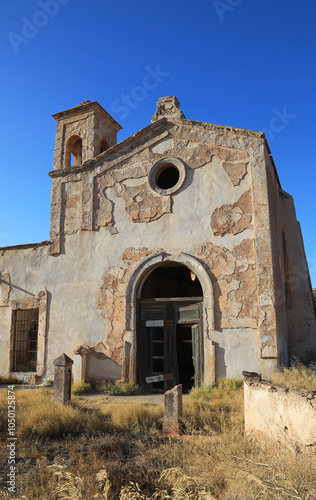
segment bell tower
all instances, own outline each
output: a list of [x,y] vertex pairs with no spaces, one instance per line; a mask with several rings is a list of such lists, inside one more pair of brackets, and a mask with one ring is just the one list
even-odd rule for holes
[[98,102],[89,100],[83,102],[75,107],[52,115],[57,123],[54,157],[54,163],[53,170],[57,170],[66,169],[72,166],[80,166],[86,161],[96,156],[117,143],[117,132],[122,128],[103,108]]

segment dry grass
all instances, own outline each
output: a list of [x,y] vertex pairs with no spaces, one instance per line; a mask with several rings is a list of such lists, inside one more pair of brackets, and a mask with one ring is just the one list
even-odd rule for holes
[[[178,439],[165,437],[160,433],[163,406],[133,402],[126,403],[109,401],[104,396],[88,397],[82,397],[71,407],[56,407],[52,405],[52,394],[48,391],[17,391],[17,482],[20,498],[39,500],[76,499],[141,500],[202,500],[221,499],[225,500],[316,499],[316,462],[311,450],[294,453],[279,445],[270,445],[244,439],[243,431],[243,388],[225,381],[220,388],[205,388],[192,394],[184,403],[184,422],[185,434]],[[6,471],[6,433],[0,444],[0,471]],[[0,483],[0,498],[8,498],[4,485]],[[4,390],[0,395],[2,408],[6,401],[6,394]],[[0,423],[7,418],[3,411]]]
[[310,366],[303,365],[299,360],[295,360],[290,368],[283,368],[283,371],[277,372],[272,375],[272,382],[289,387],[300,389],[311,390],[316,391],[316,371]]
[[212,435],[222,433],[234,428],[243,428],[244,419],[243,414],[243,382],[239,379],[221,379],[217,387],[207,386],[195,389],[191,391],[189,400],[184,402],[183,411],[183,421],[186,433],[195,434]]
[[[53,405],[52,396],[52,392],[46,389],[33,391],[29,390],[21,390],[16,392],[16,434],[19,439],[25,439],[33,437],[40,437],[44,438],[59,437],[66,435],[85,433],[90,434],[104,430],[104,421],[99,412],[90,413],[82,411],[74,401],[73,405],[66,406],[58,405]],[[0,412],[0,429],[6,429],[7,425],[6,411]],[[2,391],[0,402],[1,408],[6,409],[6,391]]]

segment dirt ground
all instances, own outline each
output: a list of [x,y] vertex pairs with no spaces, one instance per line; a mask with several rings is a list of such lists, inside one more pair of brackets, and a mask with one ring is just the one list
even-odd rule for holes
[[[88,401],[95,402],[103,402],[110,401],[108,402],[126,403],[135,402],[155,405],[164,404],[164,394],[146,394],[126,396],[112,396],[105,394],[106,395],[94,394],[86,394],[77,396],[80,400],[83,399],[88,402]],[[188,396],[184,394],[183,399],[185,400]]]

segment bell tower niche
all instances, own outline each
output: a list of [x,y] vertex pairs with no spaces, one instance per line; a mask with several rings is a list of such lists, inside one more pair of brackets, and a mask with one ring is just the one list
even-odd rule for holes
[[54,157],[54,163],[53,170],[57,170],[66,169],[72,166],[79,166],[88,160],[96,156],[117,143],[117,133],[122,127],[95,101],[92,102],[88,100],[83,102],[75,107],[52,115],[57,123]]

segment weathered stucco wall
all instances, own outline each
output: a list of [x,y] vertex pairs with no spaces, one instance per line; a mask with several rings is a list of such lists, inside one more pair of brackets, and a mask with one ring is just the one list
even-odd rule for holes
[[[56,199],[53,194],[53,205],[58,210],[52,225],[59,225],[57,237],[61,238],[61,253],[50,257],[43,251],[34,259],[39,249],[23,251],[24,257],[19,259],[22,250],[7,250],[2,259],[2,267],[21,288],[37,293],[38,289],[47,289],[50,295],[47,353],[48,376],[51,376],[50,362],[59,355],[60,345],[70,357],[77,344],[84,343],[90,345],[102,340],[107,347],[109,357],[121,367],[122,359],[125,305],[124,300],[125,287],[130,275],[144,258],[160,249],[167,254],[176,254],[181,251],[195,256],[204,263],[214,287],[215,309],[215,330],[233,329],[239,340],[238,345],[247,344],[250,348],[245,350],[242,359],[248,358],[248,369],[258,369],[261,365],[253,361],[254,351],[258,362],[256,274],[249,167],[248,151],[194,143],[194,148],[187,140],[163,139],[134,155],[131,159],[104,173],[98,173],[108,167],[105,162],[96,167],[93,181],[93,209],[94,231],[80,231],[82,210],[83,184],[81,173],[64,175]],[[183,186],[174,196],[160,196],[152,191],[148,182],[148,175],[153,163],[166,156],[177,156],[186,162],[187,175]],[[219,344],[218,374],[239,373],[245,365],[235,361],[235,367],[227,367],[227,359],[233,360],[233,354],[229,354],[232,345],[223,332],[213,338]],[[24,261],[33,272],[26,278]],[[11,288],[11,299],[18,291]],[[226,354],[226,363],[221,353],[222,348]]]
[[269,206],[269,214],[271,230],[272,256],[272,268],[274,280],[274,293],[273,300],[275,311],[277,348],[277,352],[280,365],[288,364],[288,338],[287,334],[288,330],[287,319],[285,304],[285,286],[284,259],[279,257],[283,255],[282,230],[281,203],[281,190],[279,180],[275,170],[273,159],[269,156],[267,147],[265,151],[267,168],[267,179]]
[[316,391],[292,389],[272,384],[261,379],[260,375],[254,374],[245,374],[244,386],[245,416],[245,430],[247,435],[254,435],[259,438],[266,437],[285,443],[290,446],[295,448],[297,446],[316,446]]
[[[110,149],[92,159],[90,151],[83,165],[66,168],[58,156],[64,154],[62,129],[70,119],[66,112],[55,115],[58,122],[53,178],[50,245],[3,249],[0,258],[0,270],[8,279],[2,281],[0,288],[0,346],[7,353],[10,338],[12,301],[28,296],[37,296],[40,291],[47,291],[47,317],[45,363],[45,378],[52,378],[52,361],[64,351],[70,358],[78,344],[93,345],[103,341],[106,355],[111,362],[111,379],[121,373],[126,322],[126,286],[144,260],[159,251],[170,261],[181,253],[196,259],[207,273],[212,289],[212,318],[205,311],[206,339],[216,347],[216,376],[237,376],[244,369],[268,374],[276,365],[279,350],[283,361],[287,335],[284,307],[276,305],[276,289],[282,281],[283,264],[275,265],[280,243],[271,237],[271,232],[279,231],[280,222],[271,226],[272,212],[280,209],[269,200],[269,189],[277,199],[275,172],[271,170],[272,180],[268,181],[266,147],[262,133],[184,120],[163,118],[116,145],[113,138]],[[174,158],[182,164],[185,172],[183,184],[173,194],[160,194],[151,187],[149,174],[154,166],[165,158]],[[84,142],[91,135],[95,118],[88,112],[85,124],[81,124],[83,109],[74,111],[78,119],[77,125],[71,125],[71,134],[84,130]],[[104,123],[99,123],[97,140],[93,135],[94,148],[104,132]],[[7,374],[10,361],[2,359],[0,363],[0,372]],[[303,320],[313,321],[309,313],[303,312]],[[90,373],[99,368],[93,366],[91,356]],[[117,125],[111,123],[113,135]],[[209,362],[209,350],[204,361]]]

